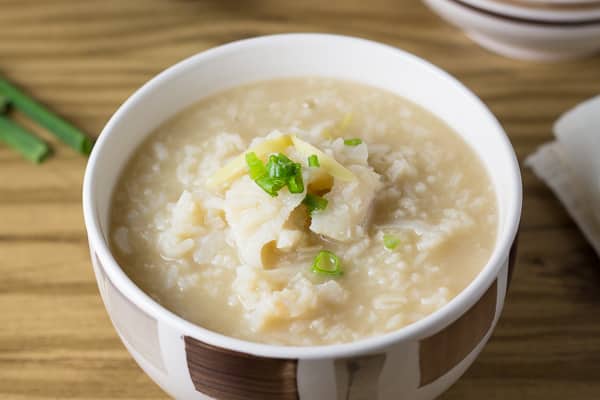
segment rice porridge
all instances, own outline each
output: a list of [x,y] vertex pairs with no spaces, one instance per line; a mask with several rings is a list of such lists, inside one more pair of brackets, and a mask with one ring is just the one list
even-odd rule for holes
[[347,342],[396,330],[421,319],[446,304],[476,277],[488,260],[494,245],[498,220],[494,190],[485,169],[469,145],[433,114],[390,92],[350,82],[321,78],[295,78],[261,82],[218,93],[193,105],[158,128],[136,151],[115,188],[111,214],[111,247],[121,267],[138,286],[165,307],[189,321],[216,332],[256,342],[304,346]]

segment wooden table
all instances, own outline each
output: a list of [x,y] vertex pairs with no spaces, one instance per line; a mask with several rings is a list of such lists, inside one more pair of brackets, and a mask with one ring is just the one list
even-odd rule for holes
[[[417,0],[287,1],[250,0],[245,2],[153,0],[36,1],[0,0],[0,72],[95,137],[113,112],[141,84],[166,67],[196,52],[233,40],[271,33],[298,31],[324,31],[366,37],[406,49],[437,64],[462,80],[490,106],[510,135],[521,161],[551,136],[552,123],[563,111],[600,92],[600,58],[546,65],[509,60],[484,51],[431,13]],[[32,165],[0,146],[0,398],[15,399],[131,399],[166,398],[165,394],[142,373],[122,346],[105,313],[92,274],[83,224],[80,197],[85,159],[50,138],[56,150],[55,156],[41,167]],[[473,366],[443,399],[600,399],[600,262],[551,192],[528,169],[523,169],[525,196],[519,261],[506,309],[492,340]]]

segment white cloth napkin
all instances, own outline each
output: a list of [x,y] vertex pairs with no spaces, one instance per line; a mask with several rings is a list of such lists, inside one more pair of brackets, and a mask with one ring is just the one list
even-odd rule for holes
[[543,145],[533,154],[528,157],[525,162],[554,192],[566,208],[596,252],[600,257],[600,95],[579,105],[562,115],[554,126],[555,141]]

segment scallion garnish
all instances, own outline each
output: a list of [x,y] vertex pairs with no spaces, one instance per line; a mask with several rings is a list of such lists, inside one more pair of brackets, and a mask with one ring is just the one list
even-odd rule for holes
[[354,138],[350,139],[346,139],[344,140],[344,144],[348,146],[356,146],[361,144],[362,142],[363,141],[359,138]]
[[83,133],[72,125],[56,115],[52,113],[40,104],[26,95],[20,90],[4,79],[0,78],[0,94],[7,98],[14,107],[25,114],[33,120],[47,129],[48,131],[79,152],[85,155],[89,155],[93,146],[93,141]]
[[315,273],[323,274],[331,276],[339,276],[343,274],[338,256],[330,251],[326,250],[321,250],[317,255],[314,260],[312,266],[312,271]]
[[295,174],[295,163],[283,154],[279,153],[277,154],[272,154],[269,158],[269,160],[266,166],[266,169],[270,177],[285,178],[289,178]]
[[273,197],[275,197],[278,195],[278,191],[282,189],[287,183],[285,179],[273,177],[266,175],[255,180],[256,184],[261,188],[267,193]]
[[4,114],[8,109],[10,104],[9,100],[5,97],[4,96],[0,96],[0,114]]
[[248,173],[254,181],[262,176],[266,175],[267,171],[263,163],[254,152],[249,152],[251,153],[246,153],[246,164],[248,164]]
[[320,167],[320,165],[318,157],[316,154],[314,154],[308,157],[308,163],[309,167]]
[[0,115],[0,141],[4,142],[11,147],[20,153],[26,158],[35,163],[41,163],[50,153],[50,149],[45,142],[33,135],[23,128],[9,120],[9,119]]
[[308,193],[302,202],[307,206],[308,210],[311,214],[316,211],[320,211],[325,209],[328,204],[328,200],[320,196],[313,194]]
[[293,175],[289,177],[287,182],[290,193],[301,193],[304,191],[304,187],[303,180],[301,172],[301,164],[295,162],[294,167],[294,171]]
[[248,167],[250,176],[260,188],[273,197],[277,196],[279,190],[286,186],[289,188],[290,193],[300,193],[304,192],[304,187],[301,169],[301,164],[295,163],[285,155],[280,153],[270,155],[266,167],[253,151],[246,154],[246,160]]
[[400,239],[390,234],[385,234],[383,235],[383,239],[384,247],[387,249],[392,250],[396,248],[400,243]]

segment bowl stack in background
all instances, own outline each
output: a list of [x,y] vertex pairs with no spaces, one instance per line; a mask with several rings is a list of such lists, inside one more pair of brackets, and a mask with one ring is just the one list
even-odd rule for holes
[[546,61],[553,61],[584,56],[600,51],[600,0],[424,0],[427,5],[444,19],[464,30],[467,35],[482,46],[494,52],[513,58]]

